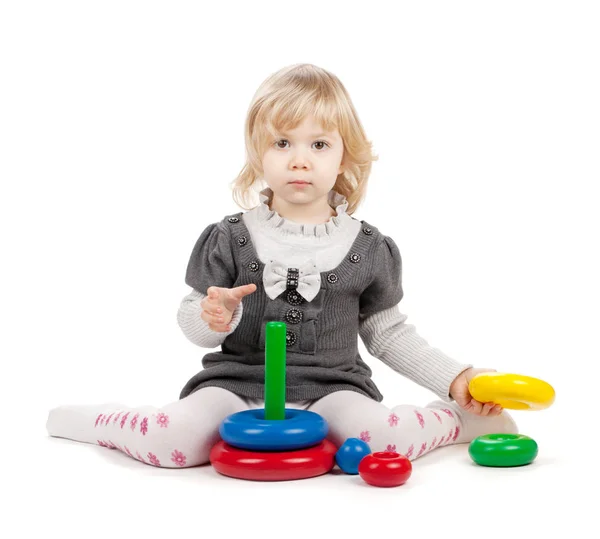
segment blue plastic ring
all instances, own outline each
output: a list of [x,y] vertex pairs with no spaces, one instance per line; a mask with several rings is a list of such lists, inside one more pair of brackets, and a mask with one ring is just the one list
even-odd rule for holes
[[285,420],[268,420],[264,418],[265,410],[259,409],[247,410],[230,415],[220,425],[219,432],[223,441],[237,448],[264,451],[281,451],[306,448],[318,444],[324,440],[328,432],[328,425],[324,418],[317,413],[305,410],[289,409],[285,408]]

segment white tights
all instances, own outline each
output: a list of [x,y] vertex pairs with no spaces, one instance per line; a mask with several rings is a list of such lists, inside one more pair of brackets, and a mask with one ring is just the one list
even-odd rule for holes
[[[117,404],[85,406],[63,406],[52,409],[48,415],[47,429],[50,436],[97,444],[112,449],[118,449],[133,458],[150,465],[173,468],[197,466],[208,463],[211,448],[220,439],[218,431],[220,423],[229,415],[244,410],[264,407],[264,401],[244,398],[218,387],[205,387],[186,397],[159,408],[148,406],[133,408]],[[436,448],[457,443],[466,443],[478,436],[490,433],[517,433],[517,425],[505,411],[500,416],[480,417],[464,411],[455,403],[435,401],[422,408],[409,405],[400,405],[391,409],[354,391],[338,391],[315,401],[285,404],[289,408],[307,409],[322,415],[329,424],[328,438],[338,447],[348,438],[359,438],[368,443],[372,451],[396,451],[413,460]]]

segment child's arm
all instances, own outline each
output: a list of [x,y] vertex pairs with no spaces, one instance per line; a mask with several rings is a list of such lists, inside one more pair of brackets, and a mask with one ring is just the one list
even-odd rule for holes
[[241,301],[234,311],[230,323],[231,330],[227,332],[216,332],[209,328],[209,324],[201,318],[202,312],[201,303],[207,296],[196,290],[194,290],[182,299],[177,315],[177,319],[179,326],[188,340],[197,345],[204,348],[215,348],[221,345],[227,336],[234,332],[238,325],[241,319],[243,311],[243,304]]
[[211,317],[203,310],[202,303],[207,297],[210,287],[227,288],[233,287],[236,277],[236,270],[233,255],[229,230],[222,222],[207,226],[198,239],[195,244],[188,263],[185,280],[192,290],[181,302],[177,315],[178,323],[187,339],[198,346],[206,348],[214,348],[220,346],[228,335],[235,330],[241,318],[243,307],[241,303],[231,308],[230,329],[224,332],[212,330],[207,320]]
[[392,238],[384,236],[374,253],[372,264],[373,280],[360,297],[359,334],[370,354],[379,359],[396,371],[431,391],[447,402],[454,400],[450,394],[450,386],[459,374],[472,366],[452,359],[439,350],[430,346],[424,339],[417,334],[413,325],[405,324],[407,316],[399,312],[398,305],[403,297],[402,278],[402,260],[398,247]]
[[415,326],[405,323],[407,316],[399,312],[398,305],[365,317],[361,316],[359,323],[359,334],[370,354],[379,359],[394,370],[405,376],[418,384],[430,390],[440,398],[448,402],[452,400],[450,393],[450,386],[459,374],[472,366],[471,364],[461,363],[449,357],[438,349],[430,346],[427,341],[416,333]]

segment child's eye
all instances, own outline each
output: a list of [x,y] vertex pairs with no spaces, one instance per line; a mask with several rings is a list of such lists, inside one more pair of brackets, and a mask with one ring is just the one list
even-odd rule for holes
[[[287,143],[289,142],[285,139],[281,139],[275,142],[278,148],[283,149],[285,148],[285,144],[283,147],[280,143]],[[316,141],[312,144],[318,144],[323,145],[328,147],[329,145],[324,141]],[[323,149],[323,146],[320,147],[316,149]]]

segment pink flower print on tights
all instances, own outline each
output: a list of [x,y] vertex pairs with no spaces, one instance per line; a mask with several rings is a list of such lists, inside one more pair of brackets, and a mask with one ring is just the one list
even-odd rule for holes
[[156,466],[160,466],[160,462],[158,458],[153,453],[149,452],[147,456],[147,457],[152,465]]
[[456,425],[452,439],[453,442],[455,442],[459,435],[460,431],[459,427],[457,426]]
[[161,412],[157,414],[157,424],[159,424],[161,428],[165,428],[168,427],[169,421],[169,416]]
[[138,413],[136,413],[134,417],[132,419],[130,423],[131,430],[134,431],[137,424],[138,419],[140,414]]
[[119,412],[115,417],[113,420],[113,424],[116,424],[119,419],[120,415],[121,417],[122,412]]
[[436,445],[437,441],[437,437],[433,437],[435,438],[433,439],[429,448],[429,450],[432,450]]
[[110,449],[114,449],[117,447],[109,440],[110,441],[97,440],[98,444],[99,445]]
[[125,451],[130,457],[134,458],[133,454],[131,452],[128,448],[127,446],[124,446]]
[[97,418],[96,419],[95,423],[95,427],[97,427],[100,420],[103,416],[103,414],[99,414]]
[[114,412],[110,414],[106,420],[105,423],[107,426],[110,422],[110,421],[114,414]]
[[128,412],[121,418],[120,425],[120,426],[122,430],[126,422],[129,415],[129,412]]
[[391,428],[392,427],[396,427],[398,424],[398,420],[399,420],[398,416],[394,413],[392,413],[388,418],[388,422]]
[[421,427],[422,428],[424,428],[424,424],[425,425],[423,416],[419,411],[415,410],[415,415],[416,415],[418,420]]
[[176,464],[179,466],[183,467],[186,463],[186,458],[184,454],[177,450],[174,450],[172,454],[170,455],[172,456],[171,460]]
[[417,457],[421,456],[425,451],[427,448],[427,443],[425,442],[423,442],[419,451],[417,455]]
[[369,431],[362,431],[360,434],[359,438],[363,441],[368,443],[369,441],[370,443],[371,439]]
[[136,451],[137,458],[141,461],[145,463],[146,463],[146,462],[142,456],[141,456],[139,452]]
[[140,425],[140,430],[143,435],[146,435],[148,428],[148,417],[144,417]]
[[386,451],[391,452],[396,452],[396,445],[388,444],[386,448]]
[[440,410],[445,413],[449,416],[449,417],[454,418],[453,412],[450,410],[446,408]]
[[442,420],[439,414],[436,412],[432,410],[433,415],[436,417],[440,424],[441,422],[442,424]]
[[410,458],[413,454],[414,450],[414,446],[415,445],[411,444],[407,451],[405,456],[408,458]]

